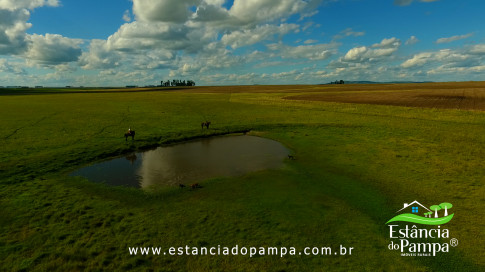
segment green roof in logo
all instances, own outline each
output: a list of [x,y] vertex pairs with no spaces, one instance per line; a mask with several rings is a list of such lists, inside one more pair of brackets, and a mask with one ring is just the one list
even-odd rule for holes
[[[403,208],[396,212],[404,212],[408,209],[411,209],[412,213],[403,213],[394,217],[389,220],[386,224],[397,221],[415,223],[427,225],[441,225],[449,222],[453,218],[454,214],[448,215],[448,210],[454,206],[450,203],[445,202],[438,205],[432,205],[429,209],[424,206],[417,201],[413,201],[413,202],[409,204],[405,203]],[[425,217],[417,215],[420,207],[427,211],[423,213]],[[444,210],[443,217],[439,217],[438,211]]]

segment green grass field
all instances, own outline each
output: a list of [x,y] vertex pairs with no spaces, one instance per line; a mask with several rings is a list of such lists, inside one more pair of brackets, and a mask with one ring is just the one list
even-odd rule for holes
[[[287,96],[325,91],[326,86],[259,86],[250,88],[206,87],[165,91],[137,90],[39,90],[35,92],[0,90],[0,147],[0,271],[114,271],[123,270],[158,271],[485,271],[485,231],[485,112],[444,109],[431,109],[282,99]],[[296,160],[287,160],[284,169],[257,172],[234,178],[216,178],[199,182],[204,187],[196,190],[173,188],[150,192],[130,188],[110,187],[67,175],[82,166],[137,150],[194,138],[233,132],[251,130],[250,134],[278,140],[292,150]],[[445,226],[460,245],[434,257],[401,257],[398,252],[388,250],[389,232],[385,224],[403,204],[415,200],[431,205],[447,201],[453,203],[454,219]],[[288,247],[354,247],[351,256],[195,256],[131,256],[127,247],[176,247],[185,246]],[[125,142],[123,134],[130,125],[137,134],[134,142]],[[200,121],[212,121],[211,130],[200,130]]]

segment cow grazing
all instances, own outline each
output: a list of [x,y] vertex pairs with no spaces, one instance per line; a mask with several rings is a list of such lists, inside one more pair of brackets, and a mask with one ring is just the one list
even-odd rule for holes
[[193,183],[195,184],[191,184],[190,187],[192,189],[202,188],[202,186],[201,186],[197,183]]

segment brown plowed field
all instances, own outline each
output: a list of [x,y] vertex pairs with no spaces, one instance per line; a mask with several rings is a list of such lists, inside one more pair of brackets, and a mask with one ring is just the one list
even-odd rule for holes
[[299,95],[291,95],[284,98],[286,99],[297,100],[320,101],[349,103],[389,105],[400,106],[450,109],[473,110],[478,110],[485,111],[485,82],[460,82],[456,83],[431,83],[409,84],[398,84],[346,85],[326,87],[323,86],[319,91],[312,89],[310,93]]

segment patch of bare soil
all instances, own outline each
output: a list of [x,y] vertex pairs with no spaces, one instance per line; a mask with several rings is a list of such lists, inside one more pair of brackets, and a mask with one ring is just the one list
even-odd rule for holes
[[464,83],[440,83],[416,84],[372,85],[366,86],[356,85],[354,90],[352,90],[352,85],[344,86],[340,91],[337,89],[321,91],[321,92],[287,96],[285,99],[297,100],[320,101],[347,103],[370,104],[432,108],[471,110],[478,110],[485,111],[485,82],[466,82]]

